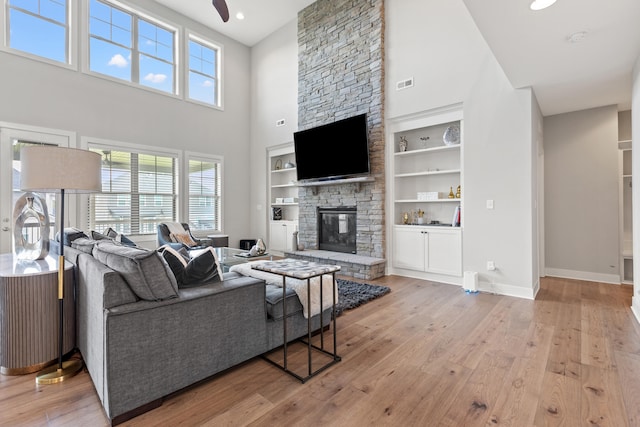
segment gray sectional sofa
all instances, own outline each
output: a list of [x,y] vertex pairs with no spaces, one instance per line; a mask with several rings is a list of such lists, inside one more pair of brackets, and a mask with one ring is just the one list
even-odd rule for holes
[[[307,321],[302,314],[302,308],[296,294],[288,290],[285,302],[282,297],[282,290],[257,279],[243,276],[236,273],[224,273],[224,280],[176,290],[177,296],[159,300],[145,300],[138,297],[129,284],[133,279],[129,272],[116,271],[94,257],[95,252],[79,246],[75,248],[65,246],[65,258],[76,265],[78,324],[77,345],[82,355],[106,414],[114,425],[162,404],[163,397],[282,345],[282,304],[287,303],[287,335],[292,339],[306,335]],[[312,329],[320,329],[319,315],[312,318]],[[114,255],[110,253],[97,257],[110,264]],[[330,314],[328,309],[323,316],[325,324],[329,324]]]

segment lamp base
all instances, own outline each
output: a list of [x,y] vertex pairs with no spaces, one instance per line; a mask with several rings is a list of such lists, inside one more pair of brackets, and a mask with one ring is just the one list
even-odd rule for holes
[[36,378],[36,384],[56,384],[74,376],[81,370],[83,365],[81,360],[77,359],[72,359],[62,363],[62,369],[59,369],[59,364],[57,363],[39,372]]

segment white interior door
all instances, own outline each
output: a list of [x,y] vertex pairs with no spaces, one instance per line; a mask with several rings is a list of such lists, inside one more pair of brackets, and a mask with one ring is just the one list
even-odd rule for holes
[[[20,147],[35,144],[40,145],[44,144],[68,147],[75,134],[66,132],[24,126],[8,125],[0,123],[0,253],[8,253],[12,251],[13,224],[12,215],[16,200],[23,193],[20,189],[20,183],[19,179],[20,173]],[[55,194],[46,195],[47,205],[51,219],[51,232],[54,233],[55,203]]]

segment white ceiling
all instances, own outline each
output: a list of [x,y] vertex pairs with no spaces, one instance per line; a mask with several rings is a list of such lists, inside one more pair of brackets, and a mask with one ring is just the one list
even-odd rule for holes
[[[463,0],[482,34],[514,87],[533,87],[544,116],[606,105],[619,105],[620,110],[630,109],[632,82],[631,74],[634,63],[640,52],[640,0],[560,0],[545,10],[534,12],[529,9],[530,0]],[[567,40],[569,35],[586,30],[586,36],[581,42],[572,43]]]
[[[515,88],[532,86],[544,116],[607,105],[618,105],[621,111],[631,107],[631,73],[634,62],[640,54],[640,0],[557,0],[556,4],[542,11],[532,12],[529,8],[530,0],[463,0],[480,31]],[[315,1],[313,0],[227,0],[231,18],[228,23],[223,23],[209,0],[155,0],[160,3],[248,46],[252,46],[297,16],[297,12]],[[568,42],[568,35],[586,30],[586,37],[578,43]],[[245,19],[240,21],[235,18],[237,11],[243,11]]]
[[[254,45],[279,28],[296,18],[298,12],[316,1],[314,0],[226,0],[230,16],[229,22],[224,23],[213,6],[211,0],[155,0],[155,1],[172,9],[223,34],[248,46]],[[246,17],[242,20],[238,20],[235,15],[241,11]]]

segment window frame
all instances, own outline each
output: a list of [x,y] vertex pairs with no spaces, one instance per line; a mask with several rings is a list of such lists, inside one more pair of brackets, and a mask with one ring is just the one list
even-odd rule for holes
[[[181,150],[177,150],[124,142],[90,137],[82,137],[81,146],[85,149],[89,150],[93,149],[121,151],[143,155],[147,155],[169,157],[175,158],[175,166],[177,169],[175,191],[178,192],[173,194],[174,201],[176,205],[175,209],[176,221],[180,220],[180,214],[182,205],[181,194],[181,186],[183,171],[184,154]],[[91,228],[94,221],[94,213],[91,208],[91,197],[88,197],[86,205],[87,211],[85,217],[87,222],[86,227],[87,229]],[[150,232],[148,233],[131,233],[132,236],[142,236],[144,241],[148,240],[151,241],[150,236],[154,241],[157,234],[156,232]],[[95,194],[103,194],[101,192]]]
[[[183,99],[181,88],[183,66],[181,59],[182,54],[181,43],[182,28],[178,25],[143,9],[118,0],[98,0],[132,16],[134,20],[132,27],[131,68],[131,81],[129,81],[91,70],[90,55],[90,42],[91,38],[90,27],[91,12],[90,7],[91,0],[82,0],[84,7],[81,36],[82,50],[82,72],[86,74],[113,82],[178,99]],[[174,63],[173,67],[174,77],[174,91],[170,93],[139,83],[139,55],[147,55],[138,49],[138,22],[140,18],[173,33],[173,49]]]
[[[223,64],[224,60],[224,46],[220,43],[218,43],[189,29],[185,29],[184,44],[184,100],[196,104],[224,111],[224,87],[223,83],[224,79],[223,72],[224,68]],[[190,63],[190,53],[189,42],[192,40],[216,51],[216,74],[217,104],[210,104],[190,97],[189,75],[191,70]]]
[[78,70],[78,63],[77,58],[79,33],[76,29],[76,25],[78,13],[78,4],[80,0],[67,0],[67,9],[66,38],[65,45],[67,57],[67,62],[58,61],[21,50],[9,46],[10,40],[9,34],[11,26],[9,20],[9,5],[7,0],[3,0],[0,9],[0,27],[2,30],[2,43],[0,43],[0,50],[17,56],[76,71]]
[[189,222],[189,200],[191,196],[189,189],[189,162],[193,160],[195,161],[219,163],[219,184],[218,205],[219,209],[218,216],[218,228],[203,230],[194,230],[194,234],[207,233],[207,234],[222,233],[224,228],[224,156],[189,151],[185,151],[182,170],[184,171],[184,175],[181,175],[182,181],[182,186],[181,190],[185,197],[181,204],[180,217],[185,222]]

